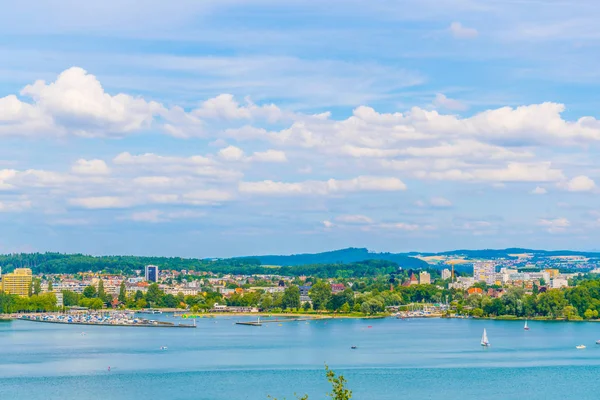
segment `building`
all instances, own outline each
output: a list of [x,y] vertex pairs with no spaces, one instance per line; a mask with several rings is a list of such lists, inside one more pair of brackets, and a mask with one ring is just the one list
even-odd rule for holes
[[158,266],[153,265],[149,265],[145,267],[145,280],[151,282],[157,282],[159,277],[159,270]]
[[300,296],[309,296],[310,289],[313,287],[309,285],[305,285],[303,286],[299,286]]
[[448,269],[443,269],[441,275],[443,280],[450,279],[452,276],[452,274],[450,270]]
[[415,276],[414,273],[412,273],[409,280],[409,286],[413,285],[417,285],[418,284],[418,280]]
[[568,280],[563,278],[555,278],[551,280],[551,287],[552,289],[556,289],[566,287],[568,287]]
[[342,292],[345,290],[345,286],[342,284],[331,284],[331,288],[332,294],[336,294],[337,293]]
[[425,271],[421,271],[419,275],[419,283],[422,284],[431,284],[431,278],[429,273]]
[[473,276],[475,281],[484,282],[491,285],[494,284],[496,279],[495,264],[490,262],[476,262],[473,266]]
[[2,289],[5,293],[28,297],[30,289],[32,282],[32,273],[31,269],[27,268],[16,268],[14,272],[3,275],[2,280]]

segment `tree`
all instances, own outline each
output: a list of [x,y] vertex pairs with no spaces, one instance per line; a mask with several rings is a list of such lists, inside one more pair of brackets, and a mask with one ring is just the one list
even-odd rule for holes
[[[352,397],[352,391],[346,388],[347,382],[343,375],[337,375],[325,364],[326,375],[328,382],[330,382],[332,386],[332,391],[326,395],[333,400],[350,400]],[[296,395],[297,400],[308,400],[308,394],[301,397]],[[278,400],[270,396],[267,398],[274,400]]]
[[137,290],[135,293],[134,297],[134,301],[136,301],[136,302],[142,299],[144,299],[144,295],[141,290]]
[[32,293],[35,295],[39,295],[41,292],[41,280],[39,279],[34,279],[33,282],[33,286]]
[[331,370],[330,370],[327,365],[325,366],[327,379],[332,385],[332,391],[327,395],[335,400],[347,400],[351,399],[352,395],[352,391],[346,388],[346,384],[347,382],[343,376],[344,375],[337,375]]
[[104,287],[103,281],[101,278],[98,283],[97,296],[102,301],[105,303],[107,302],[107,298],[106,293]]
[[118,298],[119,301],[124,303],[127,299],[126,292],[126,288],[125,281],[122,281],[120,285],[119,293]]
[[62,291],[63,297],[63,305],[66,307],[79,305],[79,295],[76,293],[68,290],[64,290]]
[[319,281],[313,285],[309,292],[309,295],[313,303],[313,308],[316,310],[324,310],[326,307],[331,297],[331,286],[327,282],[323,281]]
[[90,286],[86,286],[83,292],[83,297],[88,299],[97,297],[97,293],[96,288],[92,285],[88,285]]
[[303,306],[304,311],[308,311],[311,307],[310,303],[308,301],[304,303]]
[[52,281],[49,280],[48,283],[47,291],[49,292],[53,292],[53,288]]
[[157,283],[153,283],[153,284],[149,286],[145,298],[150,307],[161,304],[162,297],[164,296],[164,292],[160,290],[160,289]]
[[296,309],[300,308],[301,303],[300,302],[300,291],[298,286],[291,286],[286,288],[282,299],[282,308]]
[[344,303],[340,309],[341,312],[344,313],[349,313],[351,309],[351,308],[347,301],[346,303]]

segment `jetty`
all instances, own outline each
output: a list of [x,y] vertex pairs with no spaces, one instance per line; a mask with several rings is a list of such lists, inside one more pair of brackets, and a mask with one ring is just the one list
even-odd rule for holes
[[273,319],[264,319],[262,320],[258,317],[256,321],[240,321],[236,322],[236,325],[257,326],[262,326],[263,324],[270,323],[296,322],[307,321],[312,321],[330,319],[328,316],[327,318],[323,317],[317,318],[303,317],[291,318],[285,318],[281,319],[277,318]]

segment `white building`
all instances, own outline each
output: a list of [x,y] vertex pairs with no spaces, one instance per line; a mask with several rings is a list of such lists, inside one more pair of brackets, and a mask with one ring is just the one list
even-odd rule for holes
[[490,285],[495,283],[496,274],[495,269],[495,264],[491,262],[476,262],[473,266],[473,276],[475,280],[479,282],[485,282]]
[[475,279],[472,277],[458,277],[456,281],[457,282],[451,283],[449,284],[449,288],[459,289],[463,289],[464,290],[469,288],[475,284]]
[[450,270],[448,269],[443,269],[441,275],[443,280],[450,279],[452,274]]
[[556,289],[566,287],[568,287],[568,280],[563,278],[555,278],[551,280],[551,287],[552,289]]

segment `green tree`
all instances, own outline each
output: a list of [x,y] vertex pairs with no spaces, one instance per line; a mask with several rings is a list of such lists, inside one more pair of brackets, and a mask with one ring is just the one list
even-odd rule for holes
[[83,293],[83,297],[90,299],[93,298],[97,297],[97,292],[96,288],[92,285],[90,285],[85,287]]
[[326,307],[330,299],[332,294],[331,287],[327,282],[323,281],[319,281],[313,285],[309,291],[309,295],[313,303],[313,308],[316,310],[324,310]]
[[106,303],[107,301],[107,296],[104,287],[103,281],[101,278],[98,283],[97,293],[97,297],[103,302]]
[[[328,381],[332,386],[332,391],[326,394],[333,400],[350,400],[352,397],[352,391],[346,388],[347,382],[343,375],[337,375],[325,364],[326,376]],[[301,397],[296,395],[297,400],[308,400],[308,394]],[[270,396],[267,397],[273,400],[278,400]]]
[[164,293],[165,292],[161,291],[157,283],[152,283],[148,288],[148,290],[145,297],[146,301],[150,307],[153,307],[161,304]]
[[35,295],[39,295],[41,292],[41,280],[39,279],[34,279],[33,282],[33,294]]
[[298,286],[291,286],[286,288],[282,299],[282,308],[297,309],[301,307],[300,299],[300,291]]
[[341,312],[344,313],[349,313],[351,309],[351,308],[347,301],[346,303],[344,303],[340,309]]
[[51,280],[49,280],[48,283],[47,291],[49,292],[53,292],[53,285]]
[[482,317],[484,313],[484,311],[480,308],[475,308],[471,310],[470,314],[475,317]]
[[79,305],[79,295],[76,293],[68,290],[64,290],[62,291],[63,297],[63,305],[66,307]]
[[119,293],[118,298],[119,301],[125,303],[127,299],[126,292],[126,288],[125,281],[123,280],[120,285]]

